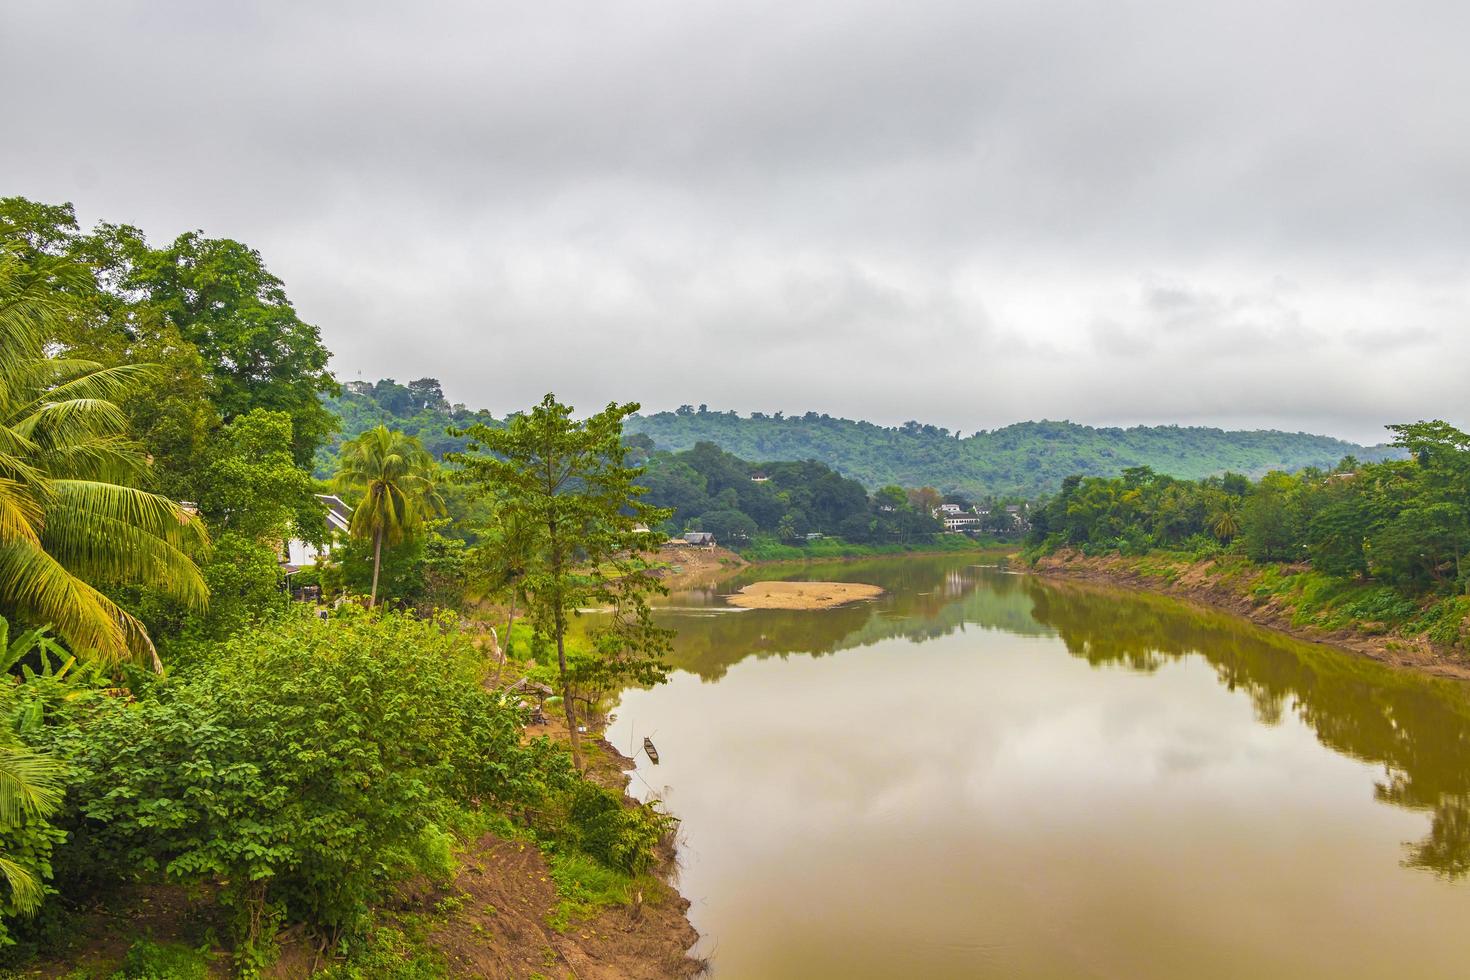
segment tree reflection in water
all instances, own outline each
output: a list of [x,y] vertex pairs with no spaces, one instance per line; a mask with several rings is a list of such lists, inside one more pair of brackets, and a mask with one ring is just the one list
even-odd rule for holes
[[[825,656],[900,636],[917,642],[975,628],[1031,636],[1057,636],[1071,654],[1098,668],[1118,668],[1147,673],[1180,658],[1198,656],[1211,664],[1224,687],[1247,695],[1261,724],[1276,725],[1290,710],[1332,751],[1384,767],[1374,795],[1383,803],[1432,813],[1430,836],[1408,847],[1405,865],[1454,879],[1470,874],[1470,684],[1392,669],[1367,659],[1265,630],[1232,616],[1197,609],[1167,598],[1013,574],[950,557],[852,563],[783,570],[755,569],[716,588],[671,596],[678,632],[671,658],[675,666],[713,682],[746,657]],[[767,610],[718,613],[724,595],[755,579],[775,577],[871,582],[887,590],[878,600],[822,612]]]

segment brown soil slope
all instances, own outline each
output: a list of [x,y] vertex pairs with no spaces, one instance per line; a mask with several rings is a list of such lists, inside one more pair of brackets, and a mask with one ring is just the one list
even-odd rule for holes
[[1293,610],[1275,597],[1260,598],[1251,592],[1252,581],[1222,571],[1213,560],[1205,560],[1183,566],[1172,578],[1143,572],[1140,567],[1145,561],[1116,555],[1089,557],[1069,550],[1040,558],[1032,568],[1037,574],[1105,583],[1174,596],[1238,614],[1258,624],[1308,641],[1329,644],[1391,665],[1449,677],[1470,679],[1470,664],[1450,650],[1435,646],[1420,636],[1404,636],[1391,633],[1377,634],[1347,630],[1329,631],[1293,623]]

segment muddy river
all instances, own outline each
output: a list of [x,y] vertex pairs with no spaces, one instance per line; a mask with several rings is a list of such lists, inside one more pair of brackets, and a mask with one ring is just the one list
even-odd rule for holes
[[[681,887],[717,978],[994,977],[1464,977],[1470,969],[1470,687],[1393,670],[1160,598],[1043,581],[949,556],[758,571],[705,591],[672,595],[660,619],[678,630],[669,684],[623,693],[608,738],[626,751],[652,736],[662,758],[656,767],[640,754],[633,786],[681,818]],[[827,611],[731,610],[721,596],[767,577],[869,582],[887,590],[877,599]]]

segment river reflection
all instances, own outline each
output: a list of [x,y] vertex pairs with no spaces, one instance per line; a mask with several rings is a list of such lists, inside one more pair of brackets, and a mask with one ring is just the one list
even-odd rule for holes
[[670,685],[625,692],[609,738],[626,746],[654,734],[664,764],[639,766],[636,784],[658,794],[683,821],[684,890],[719,976],[1459,976],[1470,959],[1464,932],[1470,889],[1458,881],[1470,867],[1470,699],[1464,684],[1412,675],[1157,598],[1049,582],[946,557],[838,565],[784,572],[782,576],[866,581],[888,590],[874,602],[824,612],[724,611],[720,597],[768,569],[709,590],[674,595],[660,617],[677,628]]

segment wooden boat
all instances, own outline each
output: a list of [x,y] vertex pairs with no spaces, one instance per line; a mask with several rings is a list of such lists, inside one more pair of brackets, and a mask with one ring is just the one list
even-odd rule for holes
[[659,765],[659,754],[650,737],[645,737],[643,741],[643,748],[650,761],[655,765]]

